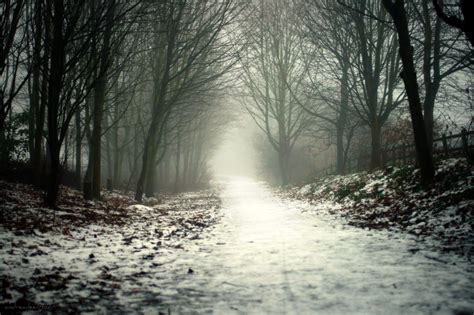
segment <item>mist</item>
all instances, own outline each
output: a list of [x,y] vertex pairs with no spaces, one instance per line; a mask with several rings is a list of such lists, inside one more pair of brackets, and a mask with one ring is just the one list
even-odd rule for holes
[[214,154],[210,162],[214,176],[232,175],[237,176],[241,176],[255,178],[258,176],[257,154],[255,150],[255,135],[260,131],[255,127],[253,122],[247,114],[240,112],[240,117],[225,133]]
[[21,0],[1,0],[0,11],[0,313],[147,314],[474,314],[474,111],[474,69],[473,0]]

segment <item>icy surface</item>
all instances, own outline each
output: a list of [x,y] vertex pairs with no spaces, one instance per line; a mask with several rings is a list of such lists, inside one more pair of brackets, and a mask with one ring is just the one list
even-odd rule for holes
[[[173,263],[162,265],[168,269],[169,278],[160,280],[158,286],[171,289],[161,292],[164,303],[169,305],[171,311],[185,312],[204,311],[226,314],[232,313],[273,314],[283,313],[380,314],[425,314],[429,313],[450,314],[472,313],[474,309],[474,268],[472,264],[456,256],[442,254],[428,250],[415,239],[404,234],[376,231],[368,231],[342,225],[329,216],[304,213],[301,209],[310,206],[296,201],[282,200],[274,196],[264,184],[245,179],[232,178],[227,180],[223,196],[223,221],[208,238],[197,242],[194,248],[173,258]],[[195,271],[191,274],[184,273],[190,267]]]
[[[131,230],[119,231],[110,227],[92,226],[87,230],[75,232],[72,239],[52,238],[52,245],[46,248],[38,243],[37,249],[48,253],[29,257],[29,264],[13,261],[18,255],[4,255],[10,269],[3,269],[5,265],[0,265],[1,272],[13,277],[30,277],[38,267],[44,273],[44,269],[59,265],[65,268],[58,272],[65,277],[70,274],[74,275],[66,288],[38,293],[35,301],[39,303],[68,303],[68,299],[83,301],[85,310],[94,313],[169,313],[174,314],[205,313],[230,314],[472,314],[474,310],[474,265],[458,256],[433,251],[414,237],[401,233],[368,230],[347,226],[340,219],[330,215],[324,208],[333,207],[331,203],[314,205],[278,197],[265,184],[242,178],[222,178],[222,220],[216,227],[173,247],[160,245],[159,235],[176,233],[172,231],[155,232],[155,220],[164,220],[164,216],[150,216],[145,220],[138,220]],[[14,244],[4,244],[4,251],[17,251],[15,244],[27,240],[24,236],[15,238]],[[5,232],[4,239],[14,238],[10,232]],[[11,293],[13,299],[18,298],[16,291]],[[78,245],[77,238],[86,238]],[[159,205],[154,211],[161,211]]]

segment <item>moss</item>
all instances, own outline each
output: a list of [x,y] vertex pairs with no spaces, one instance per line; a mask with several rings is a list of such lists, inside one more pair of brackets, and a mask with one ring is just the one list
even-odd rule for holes
[[411,179],[412,176],[415,168],[412,166],[404,166],[402,167],[397,169],[389,176],[392,178],[399,181],[405,181]]
[[350,198],[354,200],[353,198],[359,198],[355,196],[356,191],[360,194],[361,189],[366,185],[363,181],[355,181],[348,184],[344,184],[339,186],[336,190],[335,192],[335,196],[337,200],[340,200],[346,197],[351,196]]

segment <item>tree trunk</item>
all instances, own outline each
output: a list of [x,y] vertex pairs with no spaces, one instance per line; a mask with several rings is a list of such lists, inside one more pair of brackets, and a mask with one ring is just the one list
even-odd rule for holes
[[[35,79],[33,74],[33,85],[30,91],[30,101],[28,113],[28,151],[30,158],[30,165],[33,166],[33,159],[35,148],[34,150],[35,136],[35,131],[36,113],[38,112],[39,100],[39,83],[35,85]],[[37,93],[34,92],[37,91]],[[35,89],[36,86],[36,91]]]
[[177,192],[179,191],[179,182],[180,175],[179,177],[180,171],[179,173],[180,169],[181,149],[181,131],[178,131],[177,146],[176,159],[175,178],[175,185],[174,189],[176,193]]
[[[114,125],[112,130],[113,134],[112,142],[114,155],[113,158],[113,174],[112,181],[114,186],[116,187],[120,186],[121,177],[122,161],[122,156],[121,151],[119,147],[119,131],[118,124],[117,121]],[[114,120],[115,120],[119,119],[118,114],[118,109],[117,106],[114,110]]]
[[370,126],[371,138],[371,154],[370,169],[373,170],[377,169],[382,167],[381,148],[381,129],[380,124],[376,121]]
[[69,149],[69,134],[67,130],[66,130],[65,134],[64,143],[64,148],[63,153],[64,151],[63,158],[63,162],[61,163],[63,166],[63,170],[68,171],[68,167]]
[[157,191],[157,167],[162,157],[158,157],[158,161],[157,158],[157,147],[153,145],[152,152],[152,159],[148,162],[150,162],[150,164],[148,168],[149,170],[146,177],[145,193],[146,197],[153,197],[155,192]]
[[61,176],[60,171],[60,162],[58,144],[54,143],[49,145],[50,153],[50,164],[51,162],[47,188],[46,201],[47,205],[52,208],[56,208],[59,190],[60,176]]
[[432,183],[434,176],[434,168],[431,151],[426,133],[425,125],[422,112],[419,90],[413,58],[413,49],[411,45],[408,27],[408,22],[404,5],[404,0],[398,0],[394,3],[389,0],[383,0],[383,5],[392,17],[398,34],[399,42],[399,52],[403,66],[403,70],[401,74],[407,94],[414,136],[417,160],[420,167],[421,177],[421,184],[426,185]]
[[435,101],[430,92],[425,96],[424,105],[424,121],[425,129],[428,145],[430,149],[431,153],[433,149],[433,145],[434,121],[434,103]]
[[[35,176],[35,183],[39,188],[41,175],[42,166],[43,144],[43,137],[45,120],[47,99],[47,95],[48,85],[47,81],[44,77],[41,86],[43,96],[41,96],[41,102],[36,117],[35,136],[34,141],[33,164],[33,168]],[[45,62],[45,63],[47,67],[47,62]]]
[[76,189],[81,190],[82,190],[81,178],[82,176],[82,144],[80,114],[80,109],[78,109],[75,114],[75,143],[76,147],[75,152],[76,156],[75,157],[75,167],[76,185]]
[[112,34],[112,27],[114,15],[115,4],[113,0],[107,16],[107,22],[104,37],[103,45],[100,58],[100,67],[99,74],[94,86],[94,106],[92,144],[91,146],[93,158],[92,189],[93,198],[100,199],[101,179],[101,147],[102,127],[102,123],[105,99],[107,79],[107,74],[111,57],[110,46],[110,41]]
[[423,109],[426,133],[430,150],[432,150],[433,143],[434,117],[433,113],[436,99],[442,78],[440,73],[441,47],[441,19],[436,17],[433,25],[430,8],[427,1],[422,1],[422,13],[424,33],[423,50],[423,75],[425,91],[425,97],[423,103]]
[[184,147],[183,162],[182,182],[182,186],[185,190],[186,188],[190,182],[190,175],[189,177],[190,169],[190,164],[192,152],[194,145],[193,140],[194,136],[192,134],[189,138],[189,135],[188,138]]
[[39,0],[35,0],[34,17],[34,44],[32,58],[32,84],[30,98],[29,130],[30,161],[33,168],[35,165],[34,156],[35,158],[35,152],[36,118],[39,112],[40,102],[40,71],[42,35],[42,28],[41,1]]
[[101,179],[101,147],[102,125],[103,110],[104,106],[105,94],[105,78],[101,76],[97,81],[95,85],[94,92],[94,100],[93,123],[93,129],[91,141],[92,169],[92,196],[96,199],[100,199]]
[[144,189],[145,180],[150,167],[150,161],[152,157],[152,146],[151,142],[153,137],[154,131],[153,133],[151,128],[149,132],[145,141],[144,150],[142,160],[142,166],[140,174],[137,182],[137,186],[135,194],[135,200],[139,202],[143,201],[142,200]]
[[156,184],[156,174],[157,170],[154,162],[152,165],[148,173],[148,175],[146,181],[145,192],[145,196],[150,198],[154,196]]
[[163,173],[161,178],[163,182],[163,186],[164,185],[168,186],[170,183],[170,171],[171,165],[170,156],[169,152],[165,158],[163,168]]
[[469,41],[474,48],[474,29],[472,26],[472,21],[474,18],[474,2],[471,0],[461,0],[459,4],[461,10],[460,10],[464,19],[462,20],[458,17],[454,15],[448,15],[444,13],[443,9],[438,0],[432,0],[435,9],[437,14],[445,23],[462,31],[465,35]]
[[286,148],[282,148],[279,153],[279,165],[280,169],[281,181],[282,186],[286,186],[289,182],[289,153],[287,149]]
[[92,154],[89,153],[88,158],[88,165],[84,176],[83,187],[83,195],[84,199],[89,200],[90,200],[94,199],[92,189],[92,182],[93,162],[93,158]]
[[344,144],[344,134],[346,126],[347,118],[348,106],[349,98],[348,75],[348,66],[345,64],[342,70],[343,70],[341,81],[340,99],[340,106],[338,118],[336,125],[336,160],[337,174],[341,175],[345,173]]
[[199,184],[199,175],[201,172],[201,161],[202,157],[203,141],[203,136],[201,131],[199,134],[198,140],[196,141],[195,148],[195,152],[191,161],[195,161],[194,162],[192,177],[192,181],[194,185]]
[[137,187],[134,200],[141,201],[144,189],[144,185],[147,173],[155,160],[156,150],[159,141],[156,138],[160,123],[164,124],[162,115],[165,115],[164,110],[166,102],[165,98],[168,90],[168,86],[170,82],[170,75],[171,67],[174,57],[174,50],[177,30],[173,29],[168,37],[158,36],[155,38],[162,39],[166,39],[167,48],[166,49],[165,65],[160,80],[154,85],[152,110],[152,116],[151,123],[148,128],[148,132],[145,143],[143,158],[142,169],[137,183]]
[[64,18],[64,3],[60,0],[54,1],[54,14],[52,22],[53,24],[51,56],[51,69],[48,80],[49,84],[48,93],[48,144],[50,152],[50,174],[47,187],[46,202],[48,206],[55,208],[57,202],[60,177],[60,147],[58,131],[58,116],[64,69],[65,57],[63,30]]
[[344,152],[344,128],[339,124],[337,124],[336,129],[336,166],[337,174],[342,175],[345,173]]
[[[35,185],[39,188],[40,182],[42,165],[41,164],[43,148],[43,135],[45,120],[47,97],[47,92],[48,88],[47,81],[43,75],[41,85],[40,87],[41,68],[40,64],[41,60],[42,32],[42,15],[41,0],[37,0],[36,5],[35,26],[36,30],[33,57],[33,75],[32,102],[36,103],[31,105],[36,109],[35,117],[35,128],[32,161],[33,170],[35,178]],[[49,55],[48,44],[46,39],[44,50],[43,73],[48,73],[49,64],[47,56]]]
[[92,107],[93,100],[93,89],[86,99],[85,110],[85,121],[87,122],[84,127],[84,132],[87,138],[89,151],[88,154],[88,161],[86,171],[84,175],[83,186],[83,195],[84,199],[89,200],[93,200],[92,191],[92,174],[93,156],[91,152],[91,146],[92,138],[89,120],[90,122],[91,116],[90,111]]

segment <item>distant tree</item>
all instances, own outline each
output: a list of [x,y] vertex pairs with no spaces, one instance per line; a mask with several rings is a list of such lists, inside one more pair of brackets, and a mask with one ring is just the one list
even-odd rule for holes
[[[356,51],[353,47],[353,39],[350,34],[353,26],[350,16],[346,14],[341,14],[341,10],[348,10],[335,1],[325,0],[304,1],[300,11],[303,17],[302,42],[304,42],[303,54],[304,64],[308,71],[308,82],[306,91],[311,95],[307,100],[307,104],[299,103],[308,113],[329,126],[328,128],[335,130],[336,137],[336,170],[338,174],[344,174],[347,158],[347,154],[353,129],[360,123],[350,106],[350,67],[356,57]],[[307,44],[312,45],[313,49],[306,47]]]
[[[103,149],[103,137],[106,132],[103,127],[109,123],[106,116],[108,107],[118,107],[118,103],[105,104],[112,99],[112,88],[118,76],[126,65],[132,61],[137,48],[129,45],[137,43],[136,38],[142,37],[136,34],[137,21],[143,17],[141,3],[136,1],[126,3],[114,1],[91,1],[88,7],[90,19],[101,27],[101,31],[93,34],[92,44],[89,49],[93,62],[88,70],[91,74],[89,83],[93,89],[86,103],[88,110],[86,133],[89,145],[89,155],[87,168],[84,181],[84,197],[88,199],[100,199],[103,173],[102,169],[103,159],[102,153]],[[116,63],[115,59],[120,59],[120,63]],[[112,126],[117,122],[111,122]]]
[[26,35],[26,29],[24,26],[28,17],[24,15],[25,4],[25,0],[2,0],[0,4],[0,99],[0,144],[5,126],[5,122],[12,108],[12,103],[26,82],[30,73],[30,69],[25,67]]
[[384,125],[392,113],[404,100],[404,93],[399,88],[400,79],[398,75],[400,67],[400,59],[397,53],[396,37],[392,30],[385,24],[379,21],[385,19],[386,13],[379,1],[371,0],[355,1],[349,0],[350,5],[356,10],[346,10],[346,14],[350,16],[355,30],[352,34],[353,49],[355,49],[359,57],[355,59],[349,68],[350,74],[350,90],[352,97],[351,105],[362,121],[370,128],[371,140],[371,158],[370,165],[372,169],[382,166],[381,150],[382,146],[381,132]]
[[47,69],[47,58],[42,57],[46,55],[49,48],[44,45],[43,39],[43,35],[45,31],[43,14],[44,10],[44,5],[43,0],[36,0],[28,3],[30,10],[29,14],[32,15],[29,25],[29,33],[32,39],[31,52],[31,60],[30,60],[32,71],[30,78],[29,99],[30,103],[29,112],[30,160],[33,171],[35,175],[35,184],[40,185],[43,157],[43,143],[45,122],[46,100],[46,96],[47,82],[43,76],[42,69]]
[[[151,113],[149,122],[145,128],[146,132],[141,167],[138,178],[135,199],[140,202],[147,185],[152,182],[148,177],[155,171],[159,151],[164,139],[166,127],[171,116],[178,107],[184,93],[216,79],[222,75],[231,64],[231,60],[234,56],[233,47],[223,36],[224,28],[232,22],[236,15],[238,6],[236,1],[227,1],[219,2],[205,1],[200,3],[181,1],[162,1],[151,6],[150,16],[153,16],[152,49],[149,56],[149,64],[152,71]],[[207,70],[223,64],[229,65],[215,72]]]
[[[94,83],[94,100],[93,127],[91,143],[92,167],[92,197],[100,200],[101,180],[101,167],[102,161],[101,152],[103,115],[105,103],[107,85],[108,71],[112,63],[114,45],[113,47],[110,39],[116,39],[115,45],[119,44],[123,34],[118,38],[112,38],[114,29],[115,14],[116,6],[115,0],[110,0],[105,15],[105,26],[103,30],[103,35],[100,39],[100,49],[97,54],[98,54],[97,76]],[[93,17],[100,20],[100,16],[97,18],[95,12],[96,8],[93,6]]]
[[269,142],[277,153],[282,186],[288,184],[290,179],[289,166],[291,152],[297,140],[310,125],[312,118],[297,102],[294,95],[300,95],[303,85],[305,70],[300,61],[301,53],[300,39],[295,24],[295,17],[289,8],[291,1],[283,0],[276,1],[261,1],[259,5],[251,6],[249,14],[251,18],[248,25],[244,30],[248,39],[247,49],[242,60],[242,67],[244,72],[243,81],[247,95],[243,99],[244,106],[258,126],[266,135]]
[[371,143],[370,168],[374,169],[382,166],[382,140],[381,136],[384,125],[388,120],[391,114],[405,99],[405,94],[400,87],[400,79],[398,75],[400,68],[400,60],[396,48],[396,38],[392,29],[385,23],[386,13],[380,1],[376,0],[337,0],[339,11],[348,17],[347,22],[340,25],[341,29],[345,27],[350,37],[351,49],[355,51],[355,56],[349,68],[350,80],[351,107],[360,119],[369,127]]

